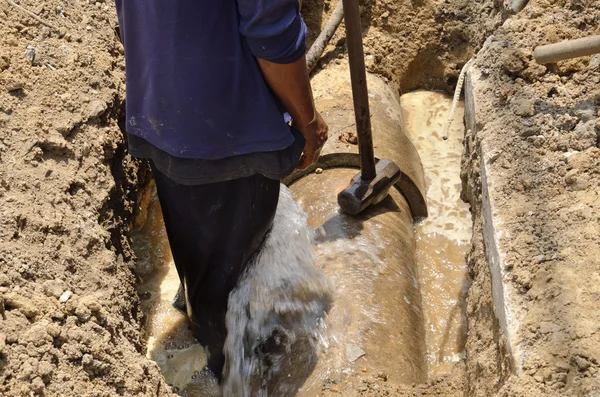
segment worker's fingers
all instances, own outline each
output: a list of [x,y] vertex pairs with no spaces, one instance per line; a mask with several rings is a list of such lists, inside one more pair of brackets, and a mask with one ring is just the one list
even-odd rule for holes
[[311,156],[311,151],[308,151],[302,154],[300,161],[300,162],[296,168],[300,170],[305,169],[312,164],[318,161],[321,152],[321,148],[319,148],[313,151]]
[[303,154],[301,158],[300,162],[296,168],[300,170],[306,169],[307,167],[313,163],[312,158],[312,156],[308,156],[304,154]]

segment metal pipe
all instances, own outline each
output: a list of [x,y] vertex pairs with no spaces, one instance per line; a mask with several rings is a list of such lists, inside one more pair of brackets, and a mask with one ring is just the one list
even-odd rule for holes
[[598,53],[600,53],[600,35],[592,36],[536,47],[534,51],[534,57],[538,63],[542,64],[553,63],[558,61],[591,55]]

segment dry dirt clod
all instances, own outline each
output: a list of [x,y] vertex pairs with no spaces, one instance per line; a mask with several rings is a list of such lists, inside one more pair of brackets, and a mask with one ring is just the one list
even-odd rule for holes
[[534,112],[534,104],[530,99],[526,98],[519,98],[514,100],[512,104],[514,113],[519,116],[528,117],[533,116]]
[[5,307],[10,310],[11,309],[17,309],[22,313],[28,318],[33,319],[40,312],[30,299],[26,298],[22,296],[17,293],[8,293],[4,295]]

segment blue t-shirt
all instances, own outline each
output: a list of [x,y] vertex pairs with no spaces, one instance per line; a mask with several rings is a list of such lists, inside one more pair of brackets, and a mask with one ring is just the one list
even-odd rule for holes
[[266,84],[255,57],[278,63],[291,63],[301,58],[305,52],[306,27],[300,15],[298,0],[116,0],[117,9],[126,59],[126,128],[129,134],[142,138],[163,151],[175,157],[213,160],[251,153],[281,150],[292,145],[294,139],[284,117],[285,110]]

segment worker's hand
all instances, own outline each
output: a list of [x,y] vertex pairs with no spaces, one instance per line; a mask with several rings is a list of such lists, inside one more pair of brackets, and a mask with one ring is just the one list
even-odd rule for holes
[[322,148],[328,138],[328,126],[318,112],[316,112],[316,118],[306,126],[301,126],[293,124],[293,127],[300,131],[304,137],[306,142],[304,148],[302,156],[296,169],[304,169],[318,160]]

